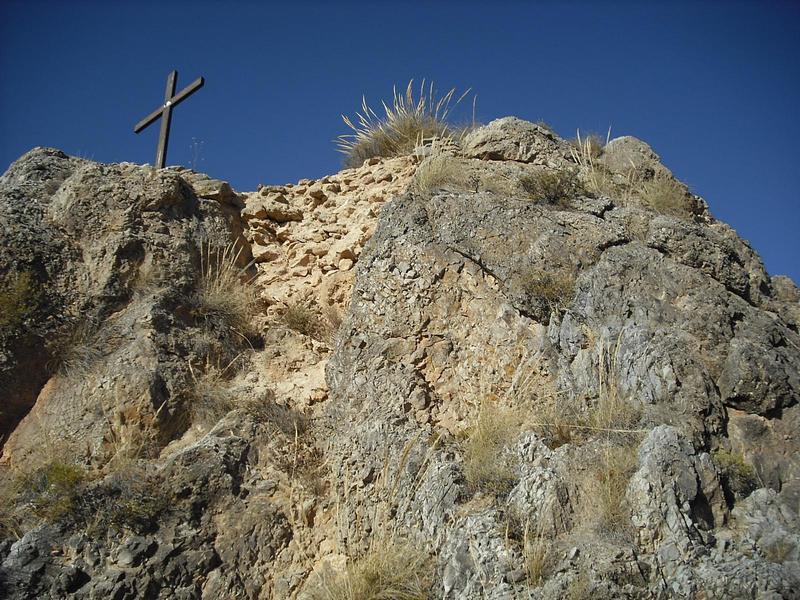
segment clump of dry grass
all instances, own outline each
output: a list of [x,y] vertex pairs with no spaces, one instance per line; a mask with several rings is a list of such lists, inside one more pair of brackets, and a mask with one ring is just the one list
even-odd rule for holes
[[610,128],[605,141],[601,138],[599,134],[591,133],[582,136],[578,130],[576,137],[570,140],[569,143],[573,150],[577,151],[578,153],[585,154],[593,158],[598,158],[603,154],[604,148],[610,137]]
[[382,102],[384,116],[378,115],[367,103],[366,98],[362,98],[362,111],[356,114],[356,123],[346,116],[342,115],[343,121],[354,133],[340,136],[337,141],[338,150],[345,155],[345,166],[350,167],[360,166],[367,158],[397,156],[409,154],[424,141],[434,139],[455,138],[457,131],[446,122],[452,107],[457,106],[470,92],[469,89],[453,102],[455,95],[455,87],[438,100],[432,82],[426,92],[426,85],[424,79],[421,85],[419,95],[414,97],[413,80],[408,83],[405,94],[399,93],[394,87],[391,105]]
[[613,174],[602,164],[596,160],[599,155],[597,151],[597,144],[592,137],[582,137],[579,130],[575,139],[571,144],[570,152],[574,162],[579,166],[580,174],[583,179],[586,190],[593,194],[613,197],[617,194],[618,188],[614,181]]
[[325,340],[328,336],[329,327],[321,315],[310,308],[301,304],[292,304],[287,306],[283,314],[283,320],[286,326],[304,335],[321,341]]
[[237,356],[225,366],[213,363],[208,357],[205,362],[198,370],[190,361],[188,365],[191,378],[190,401],[190,410],[193,421],[209,424],[216,422],[236,406],[236,400],[230,389],[230,381],[235,374],[237,369],[236,363],[241,356]]
[[543,170],[533,174],[524,176],[519,180],[523,189],[532,199],[565,208],[569,207],[570,201],[583,191],[576,172],[571,169]]
[[466,433],[466,437],[463,443],[464,465],[464,473],[469,489],[474,492],[480,491],[498,496],[502,496],[508,493],[517,482],[516,463],[507,448],[516,438],[520,430],[520,423],[518,417],[512,411],[500,408],[485,402],[481,406],[475,423]]
[[53,460],[29,472],[22,473],[14,480],[12,488],[17,506],[24,506],[28,514],[47,522],[57,522],[71,517],[78,511],[80,499],[79,489],[86,478],[86,471],[78,465],[57,460]]
[[540,301],[543,305],[538,316],[543,319],[551,312],[559,312],[565,310],[571,302],[574,295],[576,275],[573,270],[566,267],[560,268],[549,270],[530,268],[520,274],[519,284],[523,292],[529,296]]
[[675,179],[665,173],[657,173],[653,178],[639,181],[630,194],[639,198],[642,205],[663,214],[682,217],[691,216],[690,198],[686,187]]
[[324,573],[317,589],[311,593],[311,600],[427,600],[431,598],[432,566],[429,556],[410,544],[401,542],[390,542],[383,544],[375,544],[371,551],[362,558],[349,564],[344,573],[336,577]]
[[223,247],[213,248],[210,242],[200,247],[200,277],[198,281],[193,303],[198,314],[208,320],[221,321],[240,332],[247,330],[252,312],[257,300],[255,288],[251,285],[244,268],[237,266],[243,249],[232,243]]
[[414,190],[423,195],[429,194],[436,189],[449,185],[463,186],[462,177],[462,171],[454,158],[443,154],[439,154],[428,158],[419,165],[415,173],[412,185]]
[[605,444],[585,474],[582,483],[583,500],[580,504],[584,522],[596,532],[608,538],[626,538],[630,536],[632,527],[630,520],[629,507],[626,500],[627,486],[636,468],[637,462],[635,447],[630,444]]

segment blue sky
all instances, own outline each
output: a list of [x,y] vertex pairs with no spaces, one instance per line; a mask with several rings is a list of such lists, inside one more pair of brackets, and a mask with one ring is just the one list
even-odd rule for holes
[[676,175],[708,201],[715,216],[731,224],[762,256],[771,274],[787,274],[800,283],[800,149],[800,2],[469,2],[203,2],[4,2],[0,3],[0,170],[33,146],[46,145],[102,162],[153,162],[158,131],[155,125],[135,136],[132,126],[161,103],[167,73],[174,68],[179,71],[178,90],[202,74],[207,85],[174,111],[168,164],[191,164],[245,192],[260,183],[281,183],[333,173],[342,165],[332,140],[346,131],[339,115],[355,113],[363,93],[375,104],[412,78],[433,80],[439,89],[472,87],[478,95],[477,118],[484,121],[507,115],[549,122],[562,136],[573,136],[576,129],[634,135],[650,143]]

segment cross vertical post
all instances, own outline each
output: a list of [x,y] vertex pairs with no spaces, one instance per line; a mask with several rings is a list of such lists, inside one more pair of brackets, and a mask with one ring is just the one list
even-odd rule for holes
[[171,101],[175,91],[177,75],[177,71],[173,70],[169,75],[167,79],[164,101],[164,105],[162,110],[160,130],[156,158],[156,168],[162,168],[165,166],[172,112],[172,103]]
[[199,77],[176,95],[175,90],[177,79],[177,71],[173,70],[168,76],[166,86],[164,104],[135,125],[134,130],[137,134],[160,117],[161,121],[159,140],[157,149],[155,166],[162,169],[165,165],[171,123],[172,109],[189,96],[204,85],[204,77]]

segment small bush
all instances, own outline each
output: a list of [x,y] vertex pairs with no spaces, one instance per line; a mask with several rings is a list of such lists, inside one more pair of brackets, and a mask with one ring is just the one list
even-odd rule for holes
[[427,600],[431,598],[432,568],[429,556],[412,546],[390,542],[382,545],[377,545],[363,558],[349,565],[344,573],[337,577],[323,576],[319,588],[311,593],[312,600]]
[[200,248],[200,275],[193,301],[197,314],[208,320],[221,322],[241,333],[249,330],[249,321],[257,300],[255,288],[250,284],[243,269],[236,265],[240,258],[241,248],[237,251],[235,243],[221,248],[212,249],[210,242]]
[[0,278],[0,333],[13,330],[20,326],[24,320],[33,310],[37,304],[36,287],[32,274],[27,271],[8,273]]
[[562,207],[568,207],[571,200],[583,191],[575,171],[571,169],[566,169],[555,171],[540,171],[534,174],[523,176],[520,180],[521,185],[527,194],[535,200]]
[[744,461],[744,456],[740,453],[723,449],[718,449],[712,456],[714,461],[720,472],[723,486],[725,486],[734,497],[745,497],[760,486],[757,475],[753,467]]
[[485,403],[481,407],[475,425],[468,430],[463,444],[464,458],[464,473],[468,486],[473,493],[479,491],[499,496],[505,496],[517,482],[516,466],[513,458],[508,451],[508,445],[516,439],[520,426],[516,416],[509,411],[500,409]]
[[[394,89],[391,105],[383,104],[385,116],[381,117],[367,104],[366,99],[362,97],[362,113],[357,113],[356,123],[346,116],[342,116],[345,123],[354,133],[338,137],[338,150],[345,155],[345,167],[359,167],[365,160],[374,157],[389,157],[409,154],[426,139],[453,139],[457,133],[447,122],[455,91],[455,87],[438,100],[432,83],[426,92],[424,79],[421,86],[419,96],[414,98],[413,79],[408,85],[405,94],[400,94]],[[454,106],[459,104],[471,90],[468,90],[455,101]]]

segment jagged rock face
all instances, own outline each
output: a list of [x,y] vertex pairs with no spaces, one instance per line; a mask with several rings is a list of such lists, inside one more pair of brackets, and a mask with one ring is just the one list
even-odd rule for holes
[[[331,576],[343,577],[362,556],[405,546],[423,550],[431,598],[797,598],[800,587],[799,485],[800,293],[789,279],[768,276],[756,252],[679,185],[681,209],[663,215],[632,194],[575,193],[560,203],[531,198],[526,181],[548,172],[588,176],[573,147],[543,126],[505,117],[443,149],[457,178],[426,184],[420,175],[442,149],[420,147],[413,157],[378,159],[321,179],[237,194],[228,184],[188,170],[96,164],[40,148],[20,159],[0,181],[0,272],[30,273],[42,295],[3,331],[0,370],[11,410],[2,468],[14,468],[41,452],[44,437],[80,443],[80,462],[97,470],[70,515],[18,531],[20,539],[0,540],[0,590],[12,598],[330,598]],[[261,302],[253,307],[248,331],[198,313],[195,299],[204,246],[238,242]],[[676,183],[651,148],[635,138],[618,138],[595,159],[615,185],[638,178]],[[240,365],[203,398],[226,398],[211,416],[197,417],[198,379],[230,361]],[[74,339],[76,330],[91,362],[76,373],[46,365],[64,346],[44,341]],[[288,315],[299,307],[313,325],[292,323]],[[476,445],[483,430],[501,432],[492,444]],[[321,326],[328,311],[345,317]],[[73,314],[91,321],[88,331]]]
[[[656,428],[640,450],[640,470],[629,491],[638,545],[610,544],[622,560],[598,569],[593,597],[693,596],[705,588],[721,596],[793,597],[797,582],[791,560],[780,566],[749,556],[752,537],[726,526],[729,505],[707,453],[729,435],[741,453],[764,452],[795,418],[800,390],[800,338],[793,320],[794,304],[786,301],[785,279],[773,284],[756,254],[727,227],[705,214],[695,218],[666,216],[610,198],[575,198],[567,210],[501,194],[440,189],[428,195],[407,194],[386,207],[358,268],[350,311],[328,369],[333,468],[344,502],[344,544],[350,554],[365,551],[381,533],[373,525],[387,518],[386,530],[399,527],[435,549],[442,598],[512,597],[525,591],[513,582],[522,560],[503,544],[506,513],[512,506],[535,522],[542,505],[560,509],[539,519],[543,528],[574,533],[579,492],[569,481],[569,464],[590,462],[592,443],[551,459],[547,475],[530,468],[538,453],[518,450],[520,478],[508,501],[464,515],[464,501],[469,497],[459,445],[429,446],[438,435],[465,435],[487,397],[502,404],[522,404],[530,422],[543,419],[537,412],[554,396],[564,412],[599,401],[609,383],[642,413],[639,428]],[[788,465],[797,448],[794,436],[773,455],[785,476],[776,475],[761,456],[758,476],[776,492],[785,515],[780,525],[790,532],[797,514],[796,466]],[[610,543],[593,548],[587,537],[580,542],[582,561],[562,563],[544,589],[544,597],[562,597],[575,582],[578,563],[600,562]],[[530,275],[544,272],[575,281],[554,311],[546,290],[531,288]],[[765,439],[757,449],[744,442],[747,434],[728,432],[730,410],[759,422]],[[524,142],[537,128],[528,124],[518,140],[505,140],[501,147],[535,147],[547,156],[551,136],[542,134],[539,146]],[[540,155],[486,151],[488,158],[536,162]],[[649,161],[658,157],[625,139],[616,145]],[[504,121],[472,136],[492,140],[510,125]],[[654,436],[663,429],[680,442],[672,446]],[[687,478],[683,491],[672,492],[674,476]],[[705,537],[692,533],[703,527],[717,533]],[[658,494],[679,494],[666,505]],[[665,457],[655,467],[656,447]],[[796,547],[791,534],[780,543]],[[566,485],[545,485],[560,478]]]
[[[55,150],[37,149],[18,160],[0,180],[0,210],[2,214],[2,272],[29,274],[33,282],[22,301],[30,307],[21,337],[14,328],[3,328],[0,373],[5,402],[3,434],[9,434],[23,415],[27,416],[5,443],[4,460],[24,463],[41,444],[41,434],[60,444],[79,444],[92,456],[115,451],[109,443],[155,445],[155,451],[187,426],[178,397],[187,366],[175,356],[189,357],[192,341],[184,332],[196,326],[187,310],[196,281],[202,244],[215,247],[234,242],[238,214],[215,201],[201,200],[187,181],[170,169],[159,171],[132,165],[103,165],[69,157]],[[30,413],[38,394],[43,398]]]

